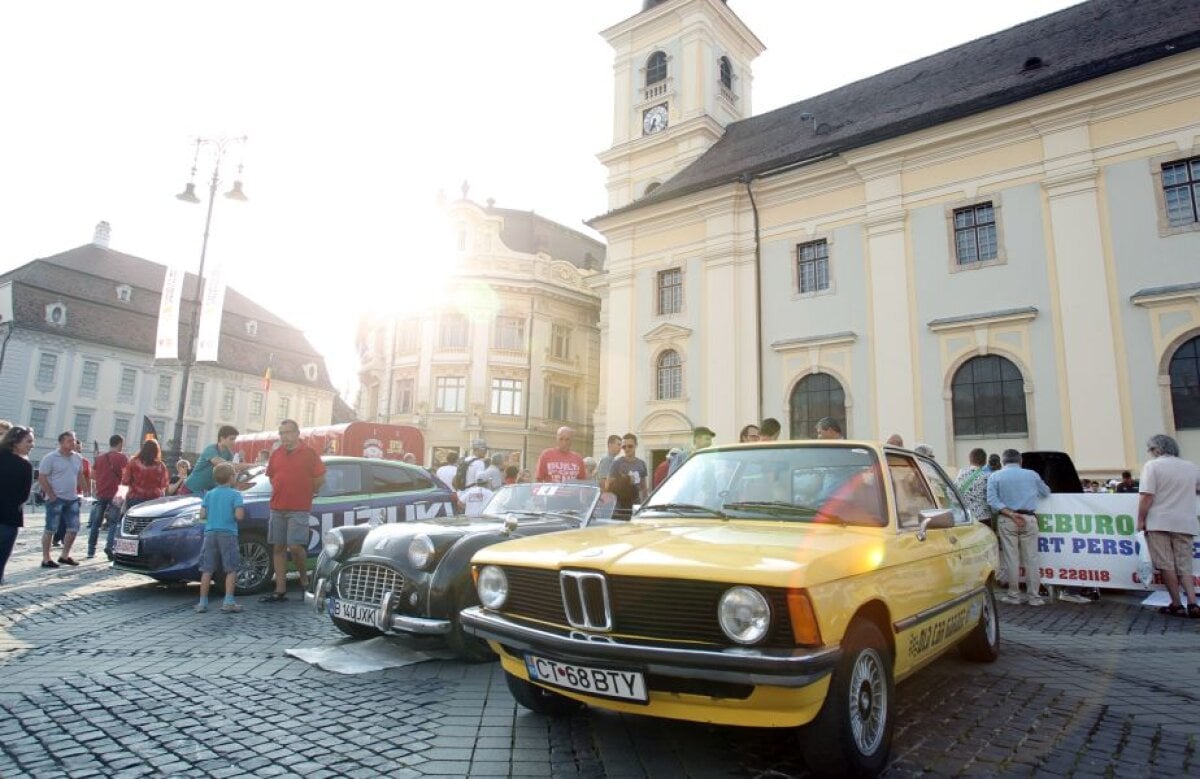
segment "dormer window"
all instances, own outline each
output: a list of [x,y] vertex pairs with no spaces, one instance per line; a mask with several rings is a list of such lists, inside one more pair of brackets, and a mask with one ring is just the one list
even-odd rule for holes
[[60,302],[56,302],[45,307],[45,318],[47,323],[58,327],[62,327],[66,325],[67,310],[65,305]]
[[721,85],[727,89],[732,90],[733,71],[730,60],[726,57],[722,56],[719,60],[719,75]]
[[664,52],[660,51],[656,51],[647,59],[645,81],[646,87],[662,81],[667,78],[667,58]]
[[132,287],[128,285],[121,285],[116,288],[116,297],[119,302],[130,302],[132,294]]
[[258,322],[255,320],[248,320],[245,325],[246,334],[250,336],[258,336]]
[[314,363],[306,363],[302,365],[302,370],[307,380],[314,383],[317,379],[318,373],[318,366]]

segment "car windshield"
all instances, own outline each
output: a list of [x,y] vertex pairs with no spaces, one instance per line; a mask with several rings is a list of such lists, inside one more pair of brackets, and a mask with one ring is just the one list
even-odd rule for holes
[[235,487],[247,495],[271,496],[271,481],[266,477],[265,467],[256,467],[239,474]]
[[573,517],[582,520],[592,514],[600,497],[600,490],[595,484],[577,483],[520,483],[502,486],[490,500],[482,513],[494,516],[503,516],[508,514],[525,515],[557,514]]
[[810,446],[792,445],[703,450],[690,457],[641,507],[638,516],[650,517],[668,514],[717,519],[748,518],[874,526],[886,526],[881,468],[873,450],[854,446]]

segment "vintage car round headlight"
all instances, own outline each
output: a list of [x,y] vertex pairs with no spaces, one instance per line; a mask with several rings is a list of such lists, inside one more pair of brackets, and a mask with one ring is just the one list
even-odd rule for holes
[[498,609],[505,603],[508,593],[508,584],[507,577],[503,570],[496,566],[487,565],[480,570],[477,580],[477,590],[481,604],[486,608]]
[[743,644],[752,644],[761,640],[769,629],[771,618],[770,606],[766,598],[756,589],[744,586],[738,586],[727,590],[721,598],[718,609],[718,616],[720,625],[725,634],[734,641]]
[[323,536],[323,552],[329,559],[337,560],[344,548],[344,540],[341,532],[337,529],[330,529],[325,532]]
[[413,538],[408,549],[408,556],[410,564],[418,570],[425,570],[428,565],[432,562],[435,551],[435,546],[432,540],[428,535],[420,534]]

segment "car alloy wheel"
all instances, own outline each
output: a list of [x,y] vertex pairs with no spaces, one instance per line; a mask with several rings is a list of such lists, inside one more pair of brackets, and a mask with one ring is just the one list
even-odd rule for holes
[[873,650],[866,650],[859,655],[854,665],[849,686],[848,710],[850,715],[849,724],[857,747],[863,754],[872,754],[878,749],[883,737],[887,706],[888,693],[880,656]]
[[242,540],[239,545],[240,563],[237,579],[237,594],[247,594],[259,592],[265,589],[273,582],[273,562],[270,548],[263,539],[256,537],[249,537]]

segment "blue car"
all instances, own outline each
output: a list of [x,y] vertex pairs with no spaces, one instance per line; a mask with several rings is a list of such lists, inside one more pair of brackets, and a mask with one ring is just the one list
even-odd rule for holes
[[[386,460],[345,457],[322,457],[326,470],[326,482],[314,500],[310,519],[309,556],[314,559],[320,552],[323,533],[335,527],[360,524],[377,525],[454,515],[454,493],[421,467]],[[114,540],[113,568],[143,574],[162,581],[200,581],[198,566],[204,526],[199,517],[201,499],[190,495],[158,499],[132,507],[124,516]],[[266,540],[271,486],[263,468],[255,468],[242,475],[237,486],[243,493],[246,518],[239,524],[241,563],[236,584],[238,594],[260,592],[271,585],[274,575],[272,555]]]

